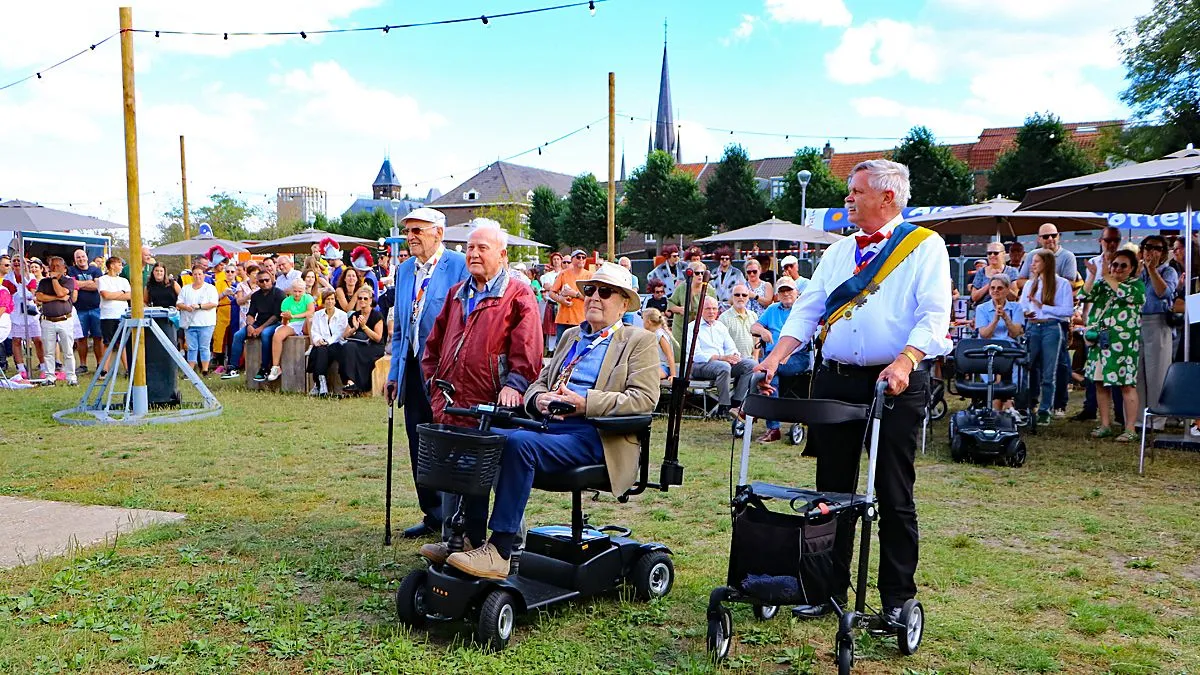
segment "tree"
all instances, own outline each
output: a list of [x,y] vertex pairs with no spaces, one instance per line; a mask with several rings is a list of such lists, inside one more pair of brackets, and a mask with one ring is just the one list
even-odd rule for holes
[[[511,202],[503,205],[481,207],[476,212],[476,218],[487,218],[498,222],[505,231],[511,235],[527,237],[528,233],[528,217],[524,208],[508,197],[502,197],[500,201]],[[536,251],[535,247],[511,246],[507,249],[509,260],[515,263],[536,256]]]
[[533,240],[546,244],[552,252],[560,247],[559,227],[565,208],[565,202],[548,186],[542,185],[534,188],[530,201],[531,205],[528,217],[528,221],[530,236]]
[[[559,229],[563,243],[590,250],[599,248],[607,242],[607,193],[591,172],[573,179]],[[617,241],[624,237],[618,232]]]
[[[251,232],[248,227],[249,221],[263,216],[260,207],[250,207],[242,200],[224,193],[218,193],[208,196],[210,204],[190,210],[191,237],[197,236],[200,224],[206,223],[212,228],[213,236],[236,241],[251,238]],[[176,206],[162,215],[163,220],[159,225],[160,236],[154,244],[159,246],[184,239],[182,212],[182,206]]]
[[913,128],[890,155],[890,159],[905,165],[909,168],[911,189],[910,206],[934,206],[971,204],[974,194],[974,180],[968,165],[954,156],[950,149],[943,145],[938,145],[932,132],[927,127],[919,126]]
[[768,212],[764,190],[760,190],[755,180],[755,175],[746,150],[739,145],[731,144],[725,148],[723,156],[706,188],[705,195],[707,223],[712,227],[733,230],[757,223],[767,218]]
[[1000,196],[1021,200],[1028,188],[1095,172],[1098,166],[1071,138],[1059,119],[1051,113],[1031,115],[1018,132],[1015,147],[1001,154],[989,175],[988,196]]
[[841,208],[844,204],[847,188],[845,182],[834,176],[824,161],[820,150],[813,147],[806,147],[798,150],[784,178],[785,185],[783,193],[773,201],[772,209],[779,218],[797,223],[802,223],[802,190],[796,177],[799,171],[808,169],[812,174],[807,189],[806,204],[808,208]]
[[705,202],[694,177],[677,169],[671,156],[662,150],[650,153],[644,166],[635,169],[625,184],[624,200],[617,214],[617,221],[622,227],[639,232],[656,234],[662,240],[678,235],[693,237],[706,235],[711,233],[704,216]]

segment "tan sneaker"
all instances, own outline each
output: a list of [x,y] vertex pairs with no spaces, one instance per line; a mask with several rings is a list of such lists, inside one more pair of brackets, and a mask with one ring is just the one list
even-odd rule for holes
[[[444,564],[450,554],[447,542],[437,542],[435,543],[427,543],[420,547],[419,554],[428,560],[433,564]],[[464,537],[464,553],[474,549],[469,539]]]
[[458,552],[450,555],[446,561],[450,566],[472,576],[496,580],[503,580],[507,578],[510,568],[510,561],[502,558],[493,544],[489,543],[481,547],[467,552]]

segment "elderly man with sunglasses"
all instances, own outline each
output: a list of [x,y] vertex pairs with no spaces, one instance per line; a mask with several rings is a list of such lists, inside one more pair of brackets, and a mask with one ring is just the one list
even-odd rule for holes
[[[620,495],[633,485],[639,466],[640,447],[633,436],[622,434],[601,434],[587,419],[596,417],[649,414],[656,406],[659,395],[659,355],[654,335],[639,328],[621,325],[622,313],[636,310],[640,301],[625,270],[618,265],[606,262],[586,281],[579,283],[585,320],[565,333],[550,361],[524,395],[524,406],[532,413],[551,418],[547,432],[498,429],[492,431],[507,434],[489,526],[493,533],[485,546],[448,555],[447,564],[472,576],[500,580],[508,576],[513,545],[537,473],[557,473],[579,466],[606,464],[613,495]],[[565,415],[550,415],[551,403],[567,403],[574,409]],[[467,517],[468,536],[481,525]]]
[[283,302],[286,297],[285,293],[275,286],[275,275],[261,268],[256,275],[257,290],[251,294],[247,314],[247,325],[238,330],[233,336],[229,364],[231,368],[225,372],[221,379],[234,379],[240,374],[237,368],[241,358],[245,340],[249,337],[260,338],[261,352],[260,368],[255,379],[266,379],[272,361],[272,341],[275,331],[279,328]]
[[[1031,277],[1030,270],[1031,263],[1039,250],[1049,251],[1055,258],[1055,274],[1073,283],[1079,280],[1077,262],[1074,253],[1062,247],[1060,234],[1053,223],[1044,223],[1038,230],[1038,248],[1025,257],[1019,270],[1016,282],[1018,290],[1022,290]],[[1062,322],[1063,333],[1056,374],[1053,407],[1053,416],[1060,419],[1067,417],[1065,410],[1068,403],[1070,376],[1069,331],[1069,322]]]

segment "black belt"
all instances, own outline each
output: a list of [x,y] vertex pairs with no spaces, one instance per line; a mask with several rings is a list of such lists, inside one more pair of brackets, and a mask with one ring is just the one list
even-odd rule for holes
[[42,319],[52,322],[61,322],[69,319],[72,316],[69,314],[67,315],[59,316],[55,317],[51,317],[43,315]]
[[[877,379],[882,371],[890,364],[864,366],[852,365],[830,360],[823,360],[821,365],[822,369],[839,376],[848,377]],[[929,370],[929,361],[922,361],[914,367],[913,372],[920,372]]]

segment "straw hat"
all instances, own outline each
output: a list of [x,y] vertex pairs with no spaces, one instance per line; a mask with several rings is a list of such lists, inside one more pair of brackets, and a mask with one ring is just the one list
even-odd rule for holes
[[637,311],[640,307],[640,298],[637,292],[633,287],[630,272],[618,264],[610,262],[604,262],[592,275],[590,279],[579,281],[580,285],[591,283],[603,284],[617,289],[625,296],[627,312]]

